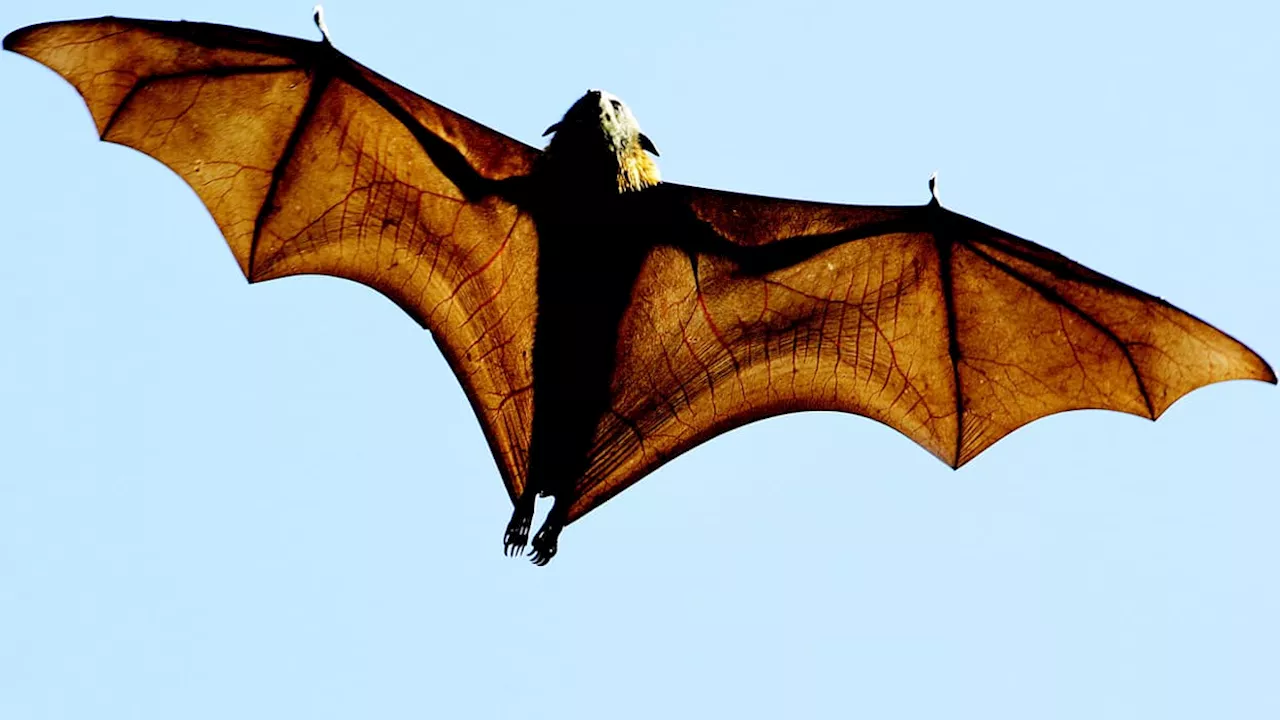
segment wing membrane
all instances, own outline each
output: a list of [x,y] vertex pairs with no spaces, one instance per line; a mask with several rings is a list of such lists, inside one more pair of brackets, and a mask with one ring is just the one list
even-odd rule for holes
[[697,284],[678,241],[650,257],[624,328],[611,415],[601,421],[592,464],[569,516],[577,518],[668,460],[718,434],[760,418],[801,410],[838,410],[866,416],[893,427],[954,468],[961,466],[1016,428],[1049,414],[1083,408],[1112,409],[1154,419],[1179,397],[1196,388],[1230,379],[1276,380],[1271,368],[1245,345],[1172,305],[1086,268],[1036,244],[934,206],[878,207],[828,205],[685,188],[683,197],[698,222],[741,250],[728,257],[700,256]]
[[420,97],[355,63],[325,44],[216,25],[105,18],[28,27],[5,38],[5,47],[44,63],[68,80],[84,97],[102,139],[138,149],[170,167],[196,191],[222,231],[243,273],[252,282],[299,274],[325,274],[357,281],[380,291],[432,332],[477,412],[513,498],[523,490],[531,412],[529,360],[519,349],[531,346],[535,302],[536,234],[529,216],[494,193],[476,197],[460,178],[499,181],[529,173],[537,151]]

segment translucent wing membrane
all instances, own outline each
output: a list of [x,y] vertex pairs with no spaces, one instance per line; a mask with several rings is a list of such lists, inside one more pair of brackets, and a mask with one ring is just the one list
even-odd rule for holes
[[438,164],[452,159],[483,180],[496,181],[529,173],[536,151],[403,89],[323,44],[215,25],[105,18],[30,27],[6,37],[4,46],[47,65],[72,83],[85,99],[102,139],[140,150],[170,167],[196,191],[223,233],[244,275],[253,282],[297,274],[325,274],[361,282],[381,292],[433,333],[476,409],[512,496],[523,489],[530,418],[530,365],[520,351],[531,344],[537,250],[533,223],[518,207],[494,195],[472,198]]
[[[701,257],[696,285],[686,256],[674,247],[654,253],[645,268],[622,335],[613,412],[601,422],[591,469],[579,485],[581,495],[570,516],[580,516],[667,460],[709,438],[756,419],[801,410],[839,410],[869,417],[894,428],[956,468],[1020,426],[1057,412],[1086,408],[1117,410],[1154,419],[1180,397],[1198,387],[1229,379],[1277,380],[1263,359],[1235,339],[1165,302],[1088,269],[1038,245],[937,207],[867,207],[818,204],[687,188],[683,196],[699,221],[744,250],[738,258]],[[749,272],[752,252],[771,254],[779,268]]]

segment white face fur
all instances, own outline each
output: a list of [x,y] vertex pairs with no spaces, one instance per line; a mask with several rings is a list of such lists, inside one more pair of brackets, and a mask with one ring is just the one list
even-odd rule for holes
[[619,98],[603,90],[591,89],[575,102],[560,121],[548,128],[547,135],[554,131],[555,135],[546,151],[561,168],[574,168],[573,174],[581,179],[609,176],[616,179],[618,190],[641,189],[659,183],[657,165],[647,153],[658,154],[652,143],[641,131],[634,114]]
[[623,151],[632,142],[638,141],[640,130],[638,122],[629,107],[614,95],[602,90],[590,90],[586,97],[596,97],[598,103],[600,123],[612,150],[616,152]]
[[617,154],[623,154],[637,144],[643,149],[656,154],[651,143],[642,135],[638,121],[628,106],[616,96],[604,90],[591,89],[572,105],[562,120],[550,127],[546,133],[556,132],[558,138],[566,140],[596,140],[593,131],[598,130],[603,134],[607,148]]

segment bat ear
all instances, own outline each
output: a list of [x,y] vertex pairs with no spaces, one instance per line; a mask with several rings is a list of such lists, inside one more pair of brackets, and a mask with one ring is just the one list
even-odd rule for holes
[[553,133],[559,130],[561,123],[557,122],[547,128],[542,135],[544,137]]
[[656,156],[661,156],[651,139],[641,132],[639,138],[642,149],[646,150]]

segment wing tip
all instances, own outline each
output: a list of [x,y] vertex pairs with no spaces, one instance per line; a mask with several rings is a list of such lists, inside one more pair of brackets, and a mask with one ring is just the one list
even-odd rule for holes
[[32,32],[43,26],[42,24],[37,24],[24,27],[14,30],[4,36],[2,43],[2,49],[20,54],[25,54],[18,49],[21,42],[24,39]]
[[1277,376],[1271,365],[1257,352],[1233,336],[1222,333],[1235,343],[1254,364],[1258,374],[1241,374],[1229,379],[1253,379],[1275,385],[1277,381]]
[[106,21],[117,21],[125,19],[115,16],[99,16],[101,17],[48,21],[34,24],[15,29],[4,36],[2,44],[3,49],[30,57],[32,57],[21,49],[21,44],[31,36],[41,31],[49,28],[91,24]]
[[1261,377],[1253,378],[1273,385],[1279,384],[1274,370],[1266,360],[1255,354],[1260,363],[1265,374]]

